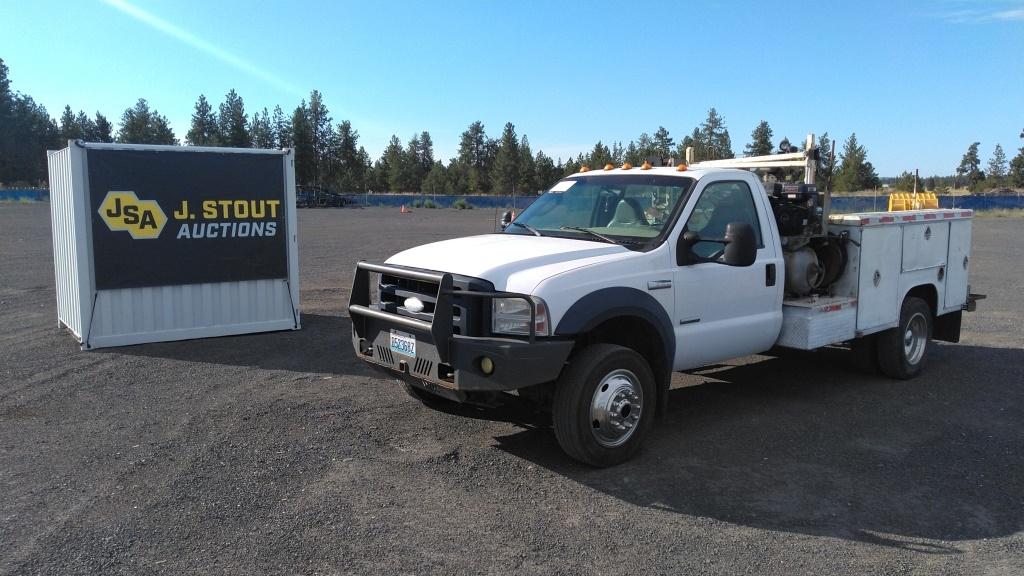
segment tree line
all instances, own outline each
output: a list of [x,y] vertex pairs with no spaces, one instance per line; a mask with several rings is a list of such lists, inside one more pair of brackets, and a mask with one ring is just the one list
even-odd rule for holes
[[[419,192],[435,194],[531,194],[544,190],[564,176],[578,172],[581,167],[683,161],[687,147],[692,147],[696,161],[734,158],[731,137],[723,117],[712,107],[703,121],[677,143],[664,126],[626,143],[598,141],[590,151],[565,160],[553,159],[541,150],[533,153],[527,134],[518,135],[514,123],[506,123],[497,138],[489,137],[482,121],[473,122],[461,133],[457,155],[445,162],[435,157],[433,141],[428,131],[414,133],[405,143],[395,134],[375,161],[359,142],[359,134],[348,119],[335,123],[320,92],[315,90],[288,114],[279,106],[248,113],[243,98],[232,89],[216,107],[202,93],[197,99],[183,144],[191,146],[275,148],[295,148],[297,184],[346,192]],[[116,128],[100,111],[91,116],[66,105],[58,122],[28,95],[11,90],[6,64],[0,58],[0,184],[34,184],[46,180],[46,150],[62,147],[67,140],[175,145],[180,143],[166,117],[142,98],[122,113]],[[830,157],[831,139],[826,131],[821,136],[817,181],[839,192],[877,188],[882,183],[855,133],[846,138],[835,159]],[[969,148],[954,176],[933,176],[918,184],[920,190],[965,185],[975,189],[1007,185],[1024,186],[1024,146],[1010,163],[998,144],[986,170],[981,170],[977,142]],[[775,145],[773,129],[763,120],[753,130],[742,154],[749,156],[796,152],[799,148],[784,137]],[[913,188],[913,175],[905,171],[899,178],[886,179],[898,189]],[[777,173],[782,179],[799,177],[796,169]]]

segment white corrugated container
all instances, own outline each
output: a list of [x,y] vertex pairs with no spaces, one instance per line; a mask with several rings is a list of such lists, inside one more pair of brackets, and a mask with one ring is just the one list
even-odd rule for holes
[[[266,150],[84,143],[69,142],[69,148],[48,153],[51,210],[58,316],[59,322],[71,331],[85,349],[300,328],[297,229],[295,201],[294,155],[291,150]],[[233,155],[261,155],[260,163],[268,164],[267,155],[279,156],[283,166],[282,201],[278,224],[283,225],[284,242],[279,242],[287,258],[286,271],[275,277],[230,281],[181,283],[97,290],[94,244],[95,195],[123,194],[112,190],[90,190],[89,152],[114,150],[159,154],[171,164],[183,154],[204,154],[226,159]],[[264,257],[265,253],[246,254],[244,250],[234,258],[235,265]],[[194,243],[186,246],[201,260],[207,250]],[[191,226],[187,216],[174,225]],[[157,237],[172,227],[161,224]],[[152,240],[139,240],[132,237],[141,247]],[[217,173],[219,179],[231,178],[231,174]],[[160,205],[161,213],[175,214]]]

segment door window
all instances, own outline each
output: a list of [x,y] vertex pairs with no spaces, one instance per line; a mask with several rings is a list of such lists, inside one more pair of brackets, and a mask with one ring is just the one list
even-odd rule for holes
[[[727,225],[732,222],[747,222],[753,227],[758,248],[763,248],[759,219],[750,188],[744,181],[729,181],[727,182],[715,182],[705,187],[690,216],[682,232],[691,231],[698,233],[701,238],[716,239],[724,238]],[[692,248],[693,253],[704,258],[723,258],[724,245],[717,242],[699,241]]]

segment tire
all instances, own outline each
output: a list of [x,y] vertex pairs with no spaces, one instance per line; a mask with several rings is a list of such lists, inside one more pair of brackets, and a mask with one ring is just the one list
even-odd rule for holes
[[889,377],[904,380],[912,378],[919,374],[926,361],[933,329],[933,318],[930,306],[922,299],[915,297],[907,297],[902,304],[898,327],[879,333],[877,337],[878,363],[882,373]]
[[653,375],[647,361],[638,353],[622,346],[607,344],[595,344],[586,348],[570,361],[556,385],[552,414],[556,438],[564,451],[572,458],[595,467],[607,467],[626,461],[639,450],[651,427],[655,413],[657,392]]

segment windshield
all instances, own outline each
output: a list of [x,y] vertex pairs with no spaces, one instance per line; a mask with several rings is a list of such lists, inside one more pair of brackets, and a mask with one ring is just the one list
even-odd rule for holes
[[645,243],[662,235],[679,203],[694,182],[692,178],[661,175],[647,175],[640,173],[609,176],[579,176],[560,181],[523,211],[506,230],[506,233],[565,237],[628,244]]

